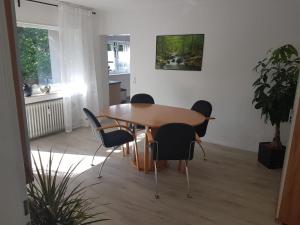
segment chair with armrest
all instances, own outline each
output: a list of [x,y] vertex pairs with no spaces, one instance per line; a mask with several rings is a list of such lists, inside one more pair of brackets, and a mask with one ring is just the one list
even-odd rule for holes
[[190,191],[191,192],[189,176],[188,167],[188,161],[193,159],[195,140],[195,132],[193,127],[187,124],[177,123],[171,123],[163,125],[159,128],[154,138],[153,139],[152,135],[149,130],[147,133],[147,136],[152,152],[154,164],[156,188],[155,195],[156,200],[159,198],[158,189],[157,163],[158,160],[184,160],[185,164],[185,171],[187,180],[187,184],[188,188],[187,197],[191,197]]
[[[98,177],[101,178],[101,173],[104,165],[107,160],[110,156],[116,149],[124,144],[134,141],[135,143],[135,157],[137,168],[139,169],[138,151],[135,136],[129,128],[125,126],[118,124],[111,125],[105,126],[101,126],[101,124],[97,118],[91,111],[86,108],[83,108],[83,110],[88,119],[92,129],[95,135],[100,142],[101,143],[97,149],[97,150],[94,155],[93,159],[98,151],[102,146],[102,145],[107,148],[112,148],[112,150],[101,164]],[[110,132],[105,132],[105,130],[109,129],[113,129],[114,128],[118,128],[118,130],[108,131]]]
[[136,94],[133,96],[132,97],[130,101],[132,103],[144,103],[155,104],[155,102],[152,96],[148,94],[142,93],[138,93],[140,94]]
[[199,125],[194,127],[196,134],[197,134],[196,141],[199,145],[203,153],[204,158],[202,159],[206,160],[206,154],[204,149],[202,145],[201,144],[201,140],[200,138],[204,137],[206,133],[209,120],[216,119],[212,117],[210,117],[212,112],[212,106],[210,102],[204,100],[200,100],[196,102],[195,102],[191,109],[192,110],[198,112],[202,114],[206,117],[206,119],[203,123]]
[[[155,102],[152,96],[148,94],[142,93],[138,93],[140,94],[136,94],[131,98],[130,103],[142,103],[155,104]],[[133,126],[134,134],[136,129],[136,128],[140,130],[145,129],[145,127],[141,125],[136,125],[138,126]]]

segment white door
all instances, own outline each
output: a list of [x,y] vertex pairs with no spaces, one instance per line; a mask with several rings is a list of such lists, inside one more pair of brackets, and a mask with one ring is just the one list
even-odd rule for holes
[[11,58],[10,43],[14,44],[8,36],[8,29],[14,29],[14,26],[8,25],[6,20],[9,19],[15,25],[14,10],[14,4],[13,0],[0,1],[0,71],[0,110],[1,114],[0,119],[0,178],[1,182],[0,187],[0,224],[11,225],[26,225],[29,220],[29,215],[25,216],[24,212],[23,201],[26,200],[25,181],[25,173],[22,154],[22,147],[20,127],[14,86],[13,71],[13,67],[17,66],[15,62],[13,65]]

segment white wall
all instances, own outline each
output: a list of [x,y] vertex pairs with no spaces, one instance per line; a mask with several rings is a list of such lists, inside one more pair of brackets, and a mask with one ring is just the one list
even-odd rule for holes
[[58,8],[54,6],[49,6],[31,2],[21,0],[21,7],[17,7],[17,4],[15,3],[17,22],[21,22],[46,25],[51,26],[57,26],[58,24]]
[[[138,10],[132,10],[130,5],[121,11],[110,11],[105,14],[105,26],[101,34],[107,34],[126,33],[131,35],[131,93],[144,92],[152,94],[157,103],[190,108],[197,99],[208,99],[213,105],[213,114],[217,119],[209,125],[207,136],[205,140],[247,150],[257,151],[258,142],[271,140],[274,132],[272,127],[264,124],[259,112],[254,109],[251,103],[253,96],[253,90],[251,86],[257,76],[252,70],[258,60],[263,57],[268,49],[287,43],[294,44],[300,51],[300,32],[299,28],[300,12],[300,2],[295,0],[266,0],[262,1],[256,0],[226,0],[222,1],[212,0],[195,1],[191,0],[167,6],[154,6],[150,9],[145,8]],[[203,70],[199,72],[171,71],[155,70],[155,41],[156,35],[169,34],[188,34],[191,33],[205,33]],[[282,130],[282,137],[284,144],[287,140],[289,125],[285,124]],[[136,77],[136,83],[133,82]]]
[[109,81],[107,65],[108,65],[107,46],[107,38],[105,35],[101,35],[98,37],[96,37],[95,42],[95,55],[96,75],[98,92],[100,109],[102,107],[109,106]]
[[0,178],[1,182],[0,187],[0,197],[1,201],[0,206],[0,225],[15,225],[17,224],[24,225],[29,221],[28,215],[26,218],[24,214],[23,202],[26,198],[25,183],[25,176],[20,139],[17,113],[14,89],[12,77],[12,69],[6,25],[6,19],[3,5],[4,1],[0,1],[0,59],[0,103],[1,107],[0,128]]

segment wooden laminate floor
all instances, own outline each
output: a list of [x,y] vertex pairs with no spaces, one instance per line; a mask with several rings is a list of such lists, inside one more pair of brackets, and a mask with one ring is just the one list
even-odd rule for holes
[[[177,163],[171,161],[170,168],[159,172],[159,184],[160,200],[154,199],[154,176],[152,172],[145,174],[134,169],[131,164],[131,156],[123,157],[122,152],[114,153],[105,166],[103,172],[102,183],[89,188],[87,196],[92,197],[98,211],[105,212],[102,218],[108,218],[112,220],[99,223],[105,225],[165,225],[169,224],[176,225],[275,225],[274,217],[281,170],[269,170],[257,163],[257,154],[211,144],[203,143],[207,153],[208,161],[203,161],[201,151],[197,145],[194,159],[190,164],[190,171],[193,199],[186,198],[186,182],[185,175],[178,173],[176,169]],[[96,140],[91,134],[90,129],[82,128],[69,133],[61,133],[31,141],[32,150],[38,145],[41,151],[48,151],[51,145],[54,152],[63,152],[67,147],[67,154],[92,156],[98,144]],[[99,165],[88,169],[80,178],[88,184],[99,182],[97,176]],[[97,154],[102,156],[109,154],[103,149]],[[139,146],[142,146],[142,139]]]

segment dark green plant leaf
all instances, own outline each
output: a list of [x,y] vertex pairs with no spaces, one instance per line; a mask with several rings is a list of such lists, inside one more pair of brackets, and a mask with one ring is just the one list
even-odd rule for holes
[[75,225],[94,224],[94,223],[107,220],[108,219],[102,219],[96,218],[103,213],[102,212],[96,213],[92,213],[95,209],[91,204],[90,199],[84,198],[87,188],[93,185],[99,184],[100,183],[84,186],[82,181],[76,185],[70,185],[72,180],[72,175],[74,171],[80,163],[80,162],[70,167],[66,173],[62,177],[58,176],[58,172],[63,159],[64,154],[60,159],[58,167],[53,171],[53,155],[51,150],[47,168],[42,162],[40,152],[38,151],[39,164],[33,156],[33,162],[36,170],[35,181],[29,184],[27,188],[32,225],[55,225],[59,224],[66,225]]
[[283,122],[289,121],[291,111],[293,106],[299,73],[300,60],[297,49],[291,45],[287,44],[276,49],[268,51],[267,56],[256,64],[255,71],[260,75],[254,82],[252,86],[255,88],[254,93],[254,97],[252,103],[256,109],[261,110],[261,116],[265,118],[265,122],[270,121],[272,125],[279,124]]

